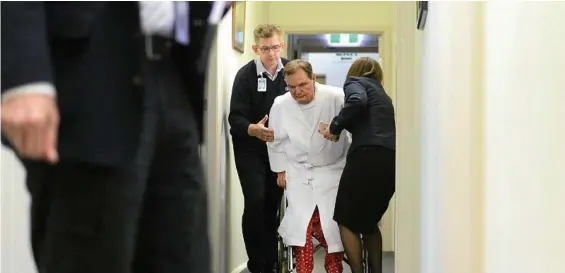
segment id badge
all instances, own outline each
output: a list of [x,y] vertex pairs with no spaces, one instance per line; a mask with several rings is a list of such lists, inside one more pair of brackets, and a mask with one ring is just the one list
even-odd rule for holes
[[260,92],[266,92],[267,90],[267,83],[265,78],[258,78],[258,87],[257,91]]

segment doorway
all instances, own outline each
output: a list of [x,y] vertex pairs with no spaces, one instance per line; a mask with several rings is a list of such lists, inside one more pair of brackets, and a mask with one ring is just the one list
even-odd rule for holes
[[288,40],[288,48],[287,50],[289,59],[301,59],[308,60],[312,65],[318,78],[320,75],[325,84],[342,87],[348,70],[352,63],[359,57],[370,57],[380,62],[382,66],[379,50],[378,35],[374,34],[360,34],[346,33],[344,34],[287,34]]
[[316,77],[316,81],[321,84],[327,84],[326,77],[326,75],[324,74],[318,74],[317,72]]
[[[391,63],[391,45],[387,43],[384,32],[368,33],[342,33],[336,34],[312,31],[304,32],[285,29],[283,37],[287,43],[287,49],[285,53],[288,59],[303,59],[311,62],[318,83],[342,87],[351,64],[359,57],[369,57],[378,61],[382,67],[385,74],[385,88],[391,97],[395,101],[392,83],[392,67],[386,64]],[[394,272],[395,230],[395,198],[393,197],[388,210],[383,217],[380,224],[383,236],[383,262],[384,266],[383,272],[390,273]]]

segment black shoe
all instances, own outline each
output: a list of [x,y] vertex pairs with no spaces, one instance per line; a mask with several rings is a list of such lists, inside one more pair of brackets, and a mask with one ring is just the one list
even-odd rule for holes
[[244,272],[257,273],[262,273],[262,268],[263,268],[262,264],[252,263],[249,260],[247,263],[247,271]]
[[263,269],[262,273],[277,273],[277,270],[275,265],[271,266],[270,266]]

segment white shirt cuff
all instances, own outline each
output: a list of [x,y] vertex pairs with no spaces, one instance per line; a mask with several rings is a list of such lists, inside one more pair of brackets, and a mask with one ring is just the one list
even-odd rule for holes
[[274,152],[270,151],[269,153],[269,157],[271,169],[271,171],[276,172],[274,173],[284,172],[288,166],[288,161],[285,153]]
[[222,19],[223,17],[224,10],[226,5],[225,1],[215,1],[213,5],[212,9],[209,15],[208,22],[211,25],[218,25]]
[[56,96],[56,90],[53,84],[46,82],[38,82],[34,83],[26,84],[11,88],[2,93],[1,100],[3,102],[10,99],[21,95],[30,94],[43,94],[52,96]]

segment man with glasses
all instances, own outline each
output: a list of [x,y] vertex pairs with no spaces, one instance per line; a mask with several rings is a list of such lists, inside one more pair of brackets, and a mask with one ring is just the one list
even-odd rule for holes
[[282,190],[276,185],[276,175],[270,169],[266,143],[273,140],[273,130],[266,127],[268,123],[268,114],[276,97],[286,92],[286,84],[282,73],[283,66],[289,61],[280,57],[285,44],[281,39],[281,29],[275,24],[258,25],[254,31],[255,44],[251,47],[258,57],[242,67],[236,75],[232,90],[229,118],[234,149],[235,161],[244,197],[244,210],[242,222],[243,235],[247,253],[249,260],[247,265],[250,272],[254,273],[263,272],[273,272],[277,259],[277,242],[278,210],[282,195]]
[[315,82],[316,77],[309,62],[301,60],[293,60],[286,64],[284,72],[290,93],[276,98],[271,110],[269,128],[274,129],[274,141],[267,144],[271,168],[272,171],[277,173],[277,184],[285,189],[288,205],[278,231],[286,245],[293,246],[296,259],[296,273],[312,273],[314,268],[313,261],[314,247],[311,237],[315,237],[326,251],[325,268],[328,273],[343,273],[343,248],[338,225],[333,219],[333,215],[340,177],[345,165],[346,157],[350,142],[346,131],[328,141],[322,135],[328,122],[343,109],[344,93],[341,88],[324,85]]

